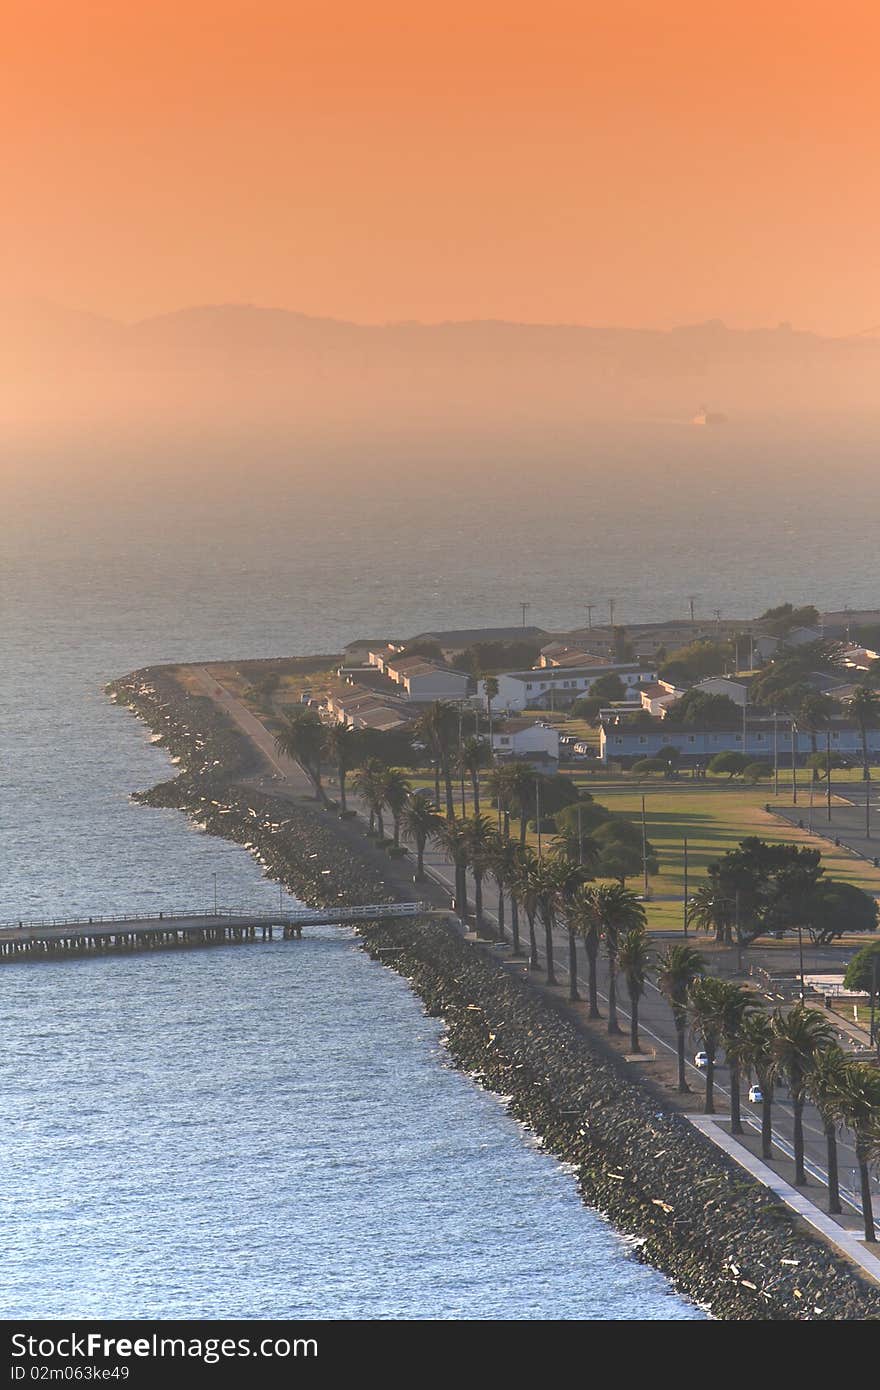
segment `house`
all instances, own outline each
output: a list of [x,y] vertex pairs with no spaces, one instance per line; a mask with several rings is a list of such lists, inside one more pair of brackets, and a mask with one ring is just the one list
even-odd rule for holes
[[748,700],[748,692],[752,677],[734,676],[715,676],[707,677],[700,681],[692,688],[711,695],[721,695],[725,696],[741,707],[747,706]]
[[400,645],[387,638],[379,639],[357,639],[345,645],[342,650],[345,665],[360,665],[369,661],[369,652],[384,649],[400,649]]
[[556,641],[541,649],[538,666],[542,668],[568,666],[576,666],[608,664],[609,659],[601,653],[581,646],[574,646],[562,641]]
[[[752,760],[772,763],[777,756],[780,766],[790,766],[794,736],[798,763],[803,762],[812,752],[812,740],[808,730],[800,729],[793,734],[790,721],[780,716],[775,720],[771,717],[748,718],[744,728],[742,722],[722,729],[702,730],[675,724],[671,715],[656,721],[656,728],[645,728],[614,716],[602,719],[600,725],[600,757],[603,761],[654,758],[662,749],[675,748],[681,765],[705,765],[718,753],[733,751],[744,753]],[[833,721],[830,728],[832,752],[855,761],[861,758],[861,735],[857,725],[842,717]],[[869,753],[880,755],[880,728],[868,732]]]
[[799,626],[788,631],[785,635],[783,641],[785,646],[796,647],[819,641],[823,638],[823,631],[817,627],[807,626]]
[[559,757],[559,734],[557,728],[527,719],[507,719],[492,733],[492,751],[499,759],[506,757],[531,760],[536,757],[558,763]]
[[[495,709],[519,712],[527,708],[564,708],[581,695],[588,694],[595,681],[603,676],[614,674],[618,676],[625,687],[637,696],[635,688],[641,683],[656,679],[656,671],[643,663],[604,663],[578,667],[552,667],[505,673],[498,676],[498,693],[493,702]],[[485,705],[485,682],[478,681],[478,696]]]
[[669,707],[682,697],[685,692],[669,681],[659,680],[642,684],[639,688],[641,707],[653,716],[663,718],[667,713]]
[[386,659],[385,673],[389,679],[403,689],[408,699],[428,704],[436,700],[464,700],[468,696],[470,680],[467,674],[443,666],[419,656],[398,658],[394,657]]
[[353,685],[342,693],[331,692],[327,695],[324,708],[330,721],[344,724],[355,729],[372,728],[386,731],[404,726],[409,722],[410,713],[401,702],[397,705],[390,699],[362,686]]
[[368,664],[375,667],[379,672],[385,674],[387,663],[404,649],[402,644],[394,642],[386,642],[370,648],[367,654]]

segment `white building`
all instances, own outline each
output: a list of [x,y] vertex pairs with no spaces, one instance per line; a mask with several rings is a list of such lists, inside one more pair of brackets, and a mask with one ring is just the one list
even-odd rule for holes
[[741,678],[721,676],[703,678],[694,688],[707,694],[726,696],[740,707],[744,707],[748,702],[748,695],[749,681]]
[[649,682],[641,686],[640,690],[641,708],[656,717],[664,717],[669,708],[686,693],[669,681],[660,680],[653,682]]
[[[563,708],[580,696],[589,693],[594,683],[603,676],[617,675],[625,688],[638,698],[634,688],[643,682],[652,681],[656,678],[656,670],[647,663],[628,663],[614,663],[577,667],[553,667],[506,673],[498,676],[498,694],[493,700],[493,708],[502,711],[520,711],[527,708]],[[478,684],[478,693],[481,703],[485,706],[485,684],[481,680]]]
[[559,734],[557,728],[527,719],[507,719],[492,735],[493,752],[499,757],[507,756],[527,759],[536,754],[558,761],[559,757]]
[[437,700],[459,701],[468,697],[469,679],[467,674],[443,666],[419,656],[386,659],[384,674],[402,689],[410,700],[427,703]]

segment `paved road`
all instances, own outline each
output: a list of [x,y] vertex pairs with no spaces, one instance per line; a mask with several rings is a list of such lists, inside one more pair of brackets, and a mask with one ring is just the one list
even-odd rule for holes
[[[311,784],[297,763],[277,753],[273,736],[258,718],[204,668],[190,668],[203,692],[215,700],[257,746],[273,770],[271,785],[273,792],[299,797],[313,795]],[[669,1007],[654,984],[650,982],[640,1007],[640,1029],[646,1045],[676,1056],[676,1035]],[[807,1106],[804,1115],[805,1146],[807,1169],[816,1184],[825,1182],[825,1138],[819,1117],[813,1106]],[[853,1145],[844,1134],[838,1143],[841,1189],[853,1209],[859,1210],[857,1173]],[[793,1114],[791,1104],[782,1090],[774,1101],[774,1140],[781,1152],[792,1155]],[[451,899],[454,893],[454,870],[441,851],[429,846],[425,855],[425,866],[432,878],[446,889]],[[566,932],[560,930],[554,940],[554,955],[557,977],[568,986],[568,949]],[[723,1062],[716,1067],[716,1094],[722,1102],[729,1096],[729,1073]],[[744,1096],[742,1111],[744,1123],[760,1133],[760,1107],[750,1107]],[[619,983],[618,1008],[624,1029],[629,1023],[625,986]],[[704,1088],[704,1075],[689,1061],[689,1080],[695,1092]],[[607,963],[602,959],[599,968],[600,999],[607,1004]],[[484,884],[485,915],[494,921],[492,887]],[[579,951],[582,992],[586,973],[585,956]],[[349,794],[349,806],[365,814],[355,794]],[[539,955],[543,961],[543,928],[538,929]],[[841,1044],[848,1048],[852,1041],[841,1031]],[[880,1198],[880,1182],[873,1180],[873,1188]],[[469,874],[469,891],[473,902],[473,879]],[[528,929],[523,919],[523,937]],[[878,836],[880,832],[880,817],[878,813]]]

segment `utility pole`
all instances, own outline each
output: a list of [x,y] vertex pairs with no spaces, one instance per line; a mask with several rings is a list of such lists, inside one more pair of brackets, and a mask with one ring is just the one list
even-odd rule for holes
[[540,787],[540,779],[536,777],[535,782],[536,808],[537,844],[537,852],[539,859],[542,854],[541,804]]
[[648,873],[647,848],[646,813],[646,800],[643,794],[641,799],[642,807],[642,841],[643,863],[644,895],[647,900],[649,892]]
[[459,759],[460,781],[460,794],[462,819],[466,818],[465,772],[463,758],[463,702],[459,701],[458,705],[459,715]]
[[615,598],[608,598],[609,610],[610,626],[613,632],[614,625]]
[[217,875],[215,872],[213,875],[214,903],[214,915],[218,915],[218,894]]
[[691,624],[693,625],[695,621],[695,607],[696,595],[688,595],[688,600]]
[[683,913],[683,935],[687,938],[688,930],[688,839],[686,834],[683,841],[684,888]]
[[792,761],[792,781],[793,805],[797,805],[797,752],[798,730],[796,721],[792,716],[790,724],[791,739]]
[[587,616],[587,622],[588,630],[592,631],[592,613],[595,605],[591,604],[586,604],[584,605]]
[[583,845],[582,822],[582,806],[579,801],[577,809],[578,837],[578,864],[583,867]]
[[870,1004],[870,1026],[869,1039],[872,1045],[875,1041],[880,1041],[877,1036],[876,1019],[876,1008],[878,981],[878,959],[880,959],[880,952],[876,951],[871,956],[871,966],[872,978]]
[[526,616],[531,607],[531,602],[521,602],[520,605],[522,612],[522,620],[521,625],[524,629],[526,625]]
[[831,771],[831,733],[830,729],[826,729],[826,782],[827,820],[830,824],[832,820],[832,794]]
[[867,777],[865,781],[866,802],[865,805],[865,833],[866,839],[871,839],[870,801],[871,787],[870,768],[870,764],[867,765]]
[[773,716],[773,737],[774,759],[774,797],[778,799],[779,791],[779,769],[778,746],[778,715],[774,709]]

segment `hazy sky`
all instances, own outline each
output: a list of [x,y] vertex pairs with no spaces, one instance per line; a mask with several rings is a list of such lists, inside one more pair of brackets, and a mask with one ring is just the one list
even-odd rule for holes
[[662,326],[716,316],[736,326],[778,322],[843,334],[880,322],[878,246],[880,115],[877,74],[880,10],[868,0],[735,0],[540,0],[423,0],[6,0],[1,32],[5,71],[0,91],[3,184],[0,295],[34,294],[128,318],[200,302],[251,301],[366,321],[484,317]]

